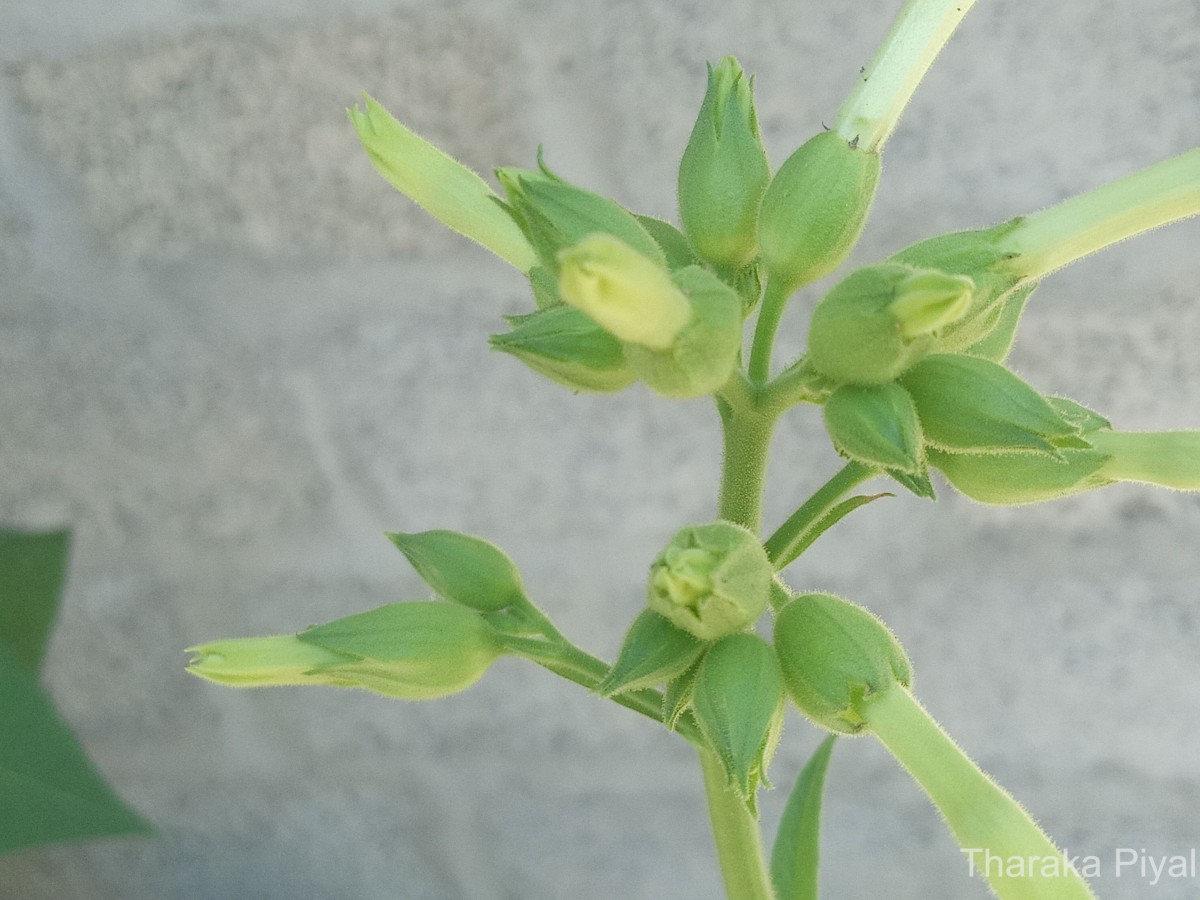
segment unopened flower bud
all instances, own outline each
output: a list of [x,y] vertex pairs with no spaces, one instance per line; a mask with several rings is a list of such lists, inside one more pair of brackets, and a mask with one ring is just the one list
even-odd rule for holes
[[929,464],[939,470],[956,490],[977,502],[998,505],[1022,505],[1057,499],[1112,483],[1111,479],[1105,477],[1102,468],[1107,458],[1103,452],[1078,447],[1059,450],[1059,458],[1025,452],[951,453],[933,450],[928,451]]
[[837,269],[859,238],[873,200],[880,172],[880,156],[849,144],[835,132],[824,132],[810,139],[793,153],[773,176],[763,197],[758,222],[758,245],[770,282],[787,294]]
[[932,348],[937,331],[960,317],[969,307],[973,285],[970,279],[933,270],[919,270],[892,262],[857,270],[837,284],[814,309],[809,332],[809,360],[816,371],[838,382],[856,384],[879,384],[895,379]]
[[648,587],[648,606],[676,625],[703,640],[712,640],[743,630],[757,620],[768,604],[773,576],[773,568],[757,536],[747,529],[726,520],[683,528],[651,565]]
[[759,205],[769,179],[769,167],[761,139],[752,97],[752,83],[734,57],[725,57],[708,71],[708,88],[680,165],[678,183],[680,214],[684,230],[693,246],[704,258],[730,272],[740,269],[752,261],[757,253],[756,224]]
[[801,712],[818,724],[834,732],[853,733],[861,731],[865,724],[856,707],[864,698],[898,684],[908,688],[912,679],[911,665],[897,639],[884,623],[863,607],[827,593],[812,593],[795,597],[776,617],[774,639],[785,686]]
[[672,281],[685,297],[693,316],[666,349],[658,350],[642,344],[629,343],[625,344],[625,355],[632,369],[646,385],[661,395],[681,399],[709,395],[725,385],[734,369],[741,346],[743,301],[736,291],[707,270],[696,265],[671,273]]
[[785,697],[780,668],[774,649],[755,633],[738,633],[725,636],[711,646],[699,664],[692,687],[691,702],[698,726],[714,749],[724,768],[730,788],[747,804],[752,813],[756,813],[756,794],[760,786],[770,786],[766,772],[779,738],[784,711]]
[[514,328],[507,333],[494,335],[489,340],[493,348],[512,355],[555,382],[577,391],[610,392],[618,391],[632,384],[638,378],[627,361],[620,342],[585,313],[573,307],[560,304],[523,316],[509,318]]
[[668,270],[618,238],[606,233],[593,233],[558,254],[560,268],[559,291],[564,301],[585,313],[621,341],[657,350],[668,349],[692,319],[692,309],[683,293],[674,283]]
[[394,604],[308,629],[298,635],[219,641],[190,649],[196,655],[188,671],[217,683],[241,687],[309,684],[360,688],[388,696],[410,700],[431,699],[457,693],[477,681],[502,651],[492,628],[477,613],[465,607],[437,600]]

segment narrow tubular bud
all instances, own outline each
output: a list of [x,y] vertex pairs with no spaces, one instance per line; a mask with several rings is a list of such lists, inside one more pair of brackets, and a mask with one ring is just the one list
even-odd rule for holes
[[815,370],[836,381],[853,384],[879,384],[895,379],[929,351],[939,330],[959,318],[969,307],[973,283],[969,278],[891,263],[861,268],[838,283],[815,307],[809,328],[809,360]]
[[611,392],[622,390],[635,382],[637,377],[627,361],[620,342],[585,313],[573,307],[562,304],[539,310],[526,316],[510,318],[514,328],[507,333],[491,336],[490,343],[493,348],[516,357],[536,371],[556,382],[576,391]]
[[648,601],[651,609],[702,640],[713,640],[744,629],[757,620],[768,604],[774,570],[757,536],[747,529],[726,521],[686,527],[679,531],[651,566],[648,587]]
[[725,770],[730,787],[754,810],[756,793],[760,785],[769,786],[766,773],[780,733],[784,707],[784,690],[778,661],[772,647],[756,634],[740,633],[726,636],[711,646],[700,663],[692,689],[692,708],[701,731],[715,750]]
[[1142,482],[1185,491],[1200,491],[1200,431],[1182,431],[1138,432],[1100,431],[1087,435],[1087,441],[1099,451],[1111,456],[1098,473],[1114,480]]
[[565,302],[581,310],[621,341],[657,350],[668,349],[692,319],[691,307],[665,267],[640,253],[620,239],[606,233],[594,233],[559,253],[560,276],[559,291]]
[[319,684],[330,684],[328,680],[312,673],[316,668],[354,662],[358,658],[304,642],[295,635],[278,635],[274,636],[223,640],[188,648],[187,652],[194,655],[187,668],[190,673],[218,684],[236,687]]
[[497,202],[499,198],[478,175],[402,125],[371,97],[365,96],[365,111],[352,107],[347,113],[375,167],[386,180],[448,227],[479,243],[525,273],[537,262],[534,250],[522,232]]
[[833,271],[843,262],[862,232],[873,200],[880,172],[880,155],[853,147],[835,132],[825,132],[810,139],[790,156],[772,178],[762,199],[758,223],[758,246],[770,282],[787,294]]
[[728,271],[740,269],[752,261],[757,253],[756,226],[759,205],[769,179],[769,167],[761,139],[752,96],[752,83],[734,57],[726,57],[708,71],[708,88],[680,165],[678,180],[679,207],[683,227],[694,248],[707,260]]
[[693,316],[667,348],[659,350],[640,344],[626,343],[625,354],[632,369],[651,389],[664,396],[682,399],[703,396],[713,393],[726,384],[736,364],[741,345],[743,299],[731,288],[710,272],[696,265],[671,273],[672,282],[685,297]]
[[864,698],[897,684],[907,687],[912,681],[911,665],[897,639],[882,621],[862,607],[831,594],[812,593],[799,596],[786,605],[776,618],[774,638],[785,686],[800,711],[822,727],[841,733],[858,733],[865,724],[855,708]]

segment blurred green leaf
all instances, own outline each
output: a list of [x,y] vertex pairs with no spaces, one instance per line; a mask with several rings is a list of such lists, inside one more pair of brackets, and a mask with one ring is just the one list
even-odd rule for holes
[[0,853],[36,844],[109,835],[151,831],[149,826],[121,802],[100,776],[27,667],[10,651],[0,644],[0,790]]
[[823,786],[836,736],[830,734],[817,748],[801,771],[790,795],[780,823],[771,857],[771,874],[778,900],[817,900],[819,893],[819,847]]
[[39,670],[54,619],[57,612],[60,592],[64,582],[69,548],[69,532],[64,530],[45,532],[20,532],[0,528],[0,642],[6,644],[16,661],[36,676]]

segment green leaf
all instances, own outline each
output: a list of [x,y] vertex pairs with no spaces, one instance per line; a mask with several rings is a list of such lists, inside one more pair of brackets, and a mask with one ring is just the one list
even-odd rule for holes
[[104,782],[27,667],[10,651],[0,644],[0,770],[0,853],[42,843],[151,831],[150,826],[128,809]]
[[819,842],[823,787],[836,736],[830,734],[817,748],[799,774],[784,811],[771,855],[771,874],[778,900],[817,900],[819,893]]
[[70,535],[66,530],[34,533],[19,532],[0,528],[0,643],[7,644],[15,659],[35,675],[39,670],[58,607],[60,593],[65,579]]
[[[888,492],[883,492],[871,495],[857,495],[840,502],[803,532],[792,547],[786,562],[781,565],[777,562],[778,569],[789,564],[801,555],[823,534],[855,510],[878,499],[896,496]],[[772,603],[774,609],[780,609],[783,604]],[[789,595],[786,599],[791,599]]]
[[433,530],[419,533],[388,533],[387,536],[404,555],[431,588],[445,598],[480,611],[493,612],[523,601],[525,597],[520,575],[514,563],[502,550],[482,538],[446,530]]
[[830,436],[837,450],[845,457],[872,466],[918,475],[923,469],[921,427],[913,400],[902,387],[894,383],[878,385],[843,385],[833,392],[824,405],[824,418]]
[[624,641],[615,663],[598,687],[598,692],[606,697],[667,682],[684,672],[698,659],[706,645],[691,634],[676,626],[653,610],[646,608],[634,621]]
[[899,381],[913,397],[928,445],[949,451],[982,452],[1005,450],[1034,450],[1056,455],[1056,447],[1051,441],[1075,436],[1079,429],[1063,418],[1047,400],[1017,376],[1000,365],[977,357],[951,354],[933,354],[917,362]]

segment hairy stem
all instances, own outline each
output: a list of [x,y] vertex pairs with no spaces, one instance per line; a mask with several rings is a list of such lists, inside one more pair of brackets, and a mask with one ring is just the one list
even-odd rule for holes
[[868,152],[875,152],[880,149],[894,128],[917,86],[934,60],[975,0],[908,0],[870,65],[862,73],[859,83],[841,108],[835,121],[834,130],[845,139]]
[[1015,799],[978,768],[904,687],[897,685],[859,701],[856,708],[874,734],[913,777],[939,809],[964,852],[973,875],[985,877],[1000,900],[1096,900],[1084,880]]
[[1200,148],[1195,148],[1121,179],[1067,200],[1041,212],[1025,217],[1002,241],[1004,248],[1019,255],[1004,266],[1027,279],[1037,279],[1067,264],[1117,242],[1174,221],[1200,214]]
[[714,839],[725,885],[728,900],[776,900],[762,849],[758,823],[750,814],[741,798],[727,787],[725,769],[711,751],[700,749],[699,755],[705,786]]
[[756,324],[752,342],[748,373],[751,382],[760,385],[766,382],[770,374],[771,353],[781,316],[791,294],[781,280],[767,283]]
[[803,547],[806,535],[837,503],[848,492],[858,485],[876,475],[877,470],[857,462],[848,463],[789,517],[765,543],[767,553],[777,571],[787,567],[799,554],[799,549]]

